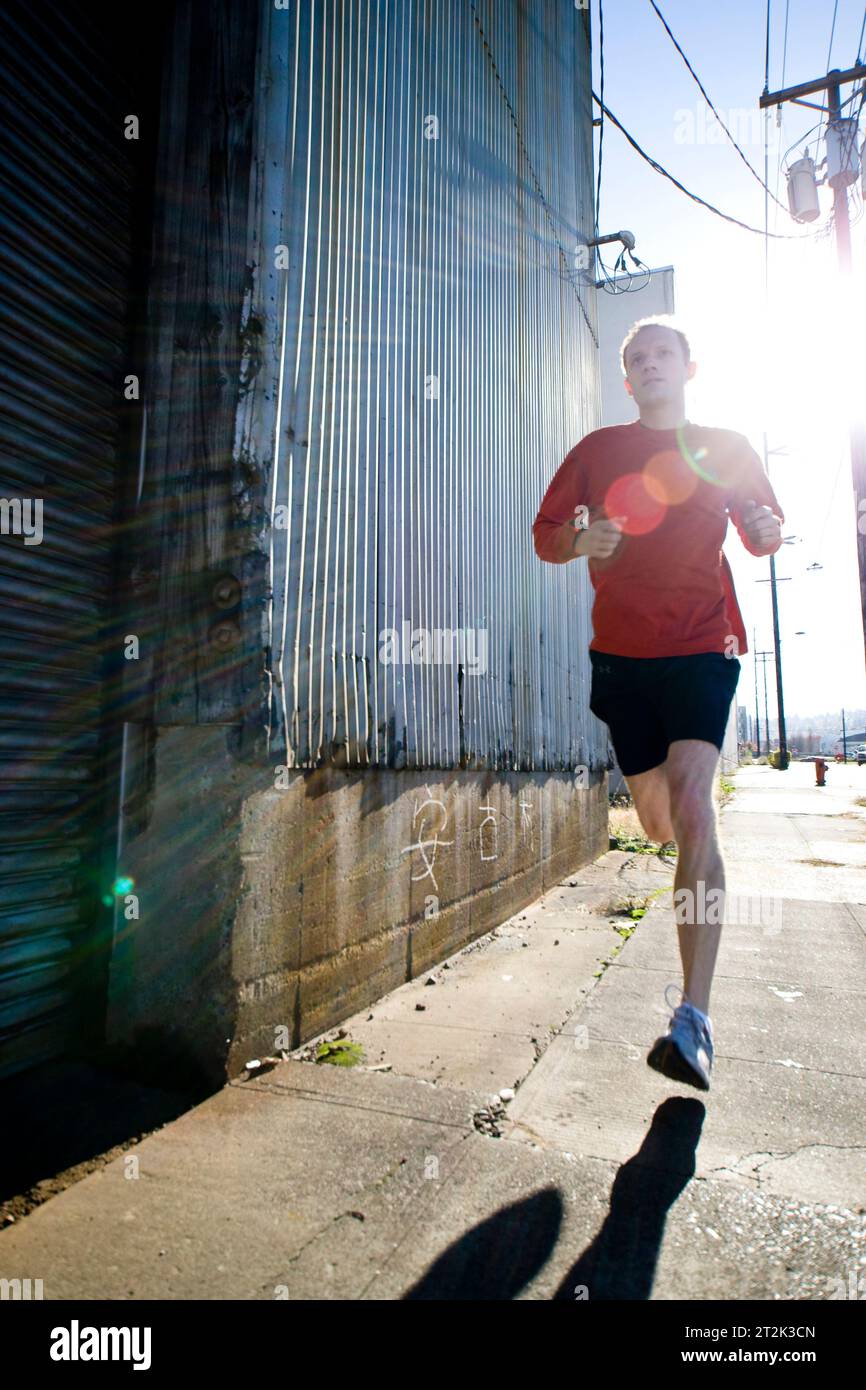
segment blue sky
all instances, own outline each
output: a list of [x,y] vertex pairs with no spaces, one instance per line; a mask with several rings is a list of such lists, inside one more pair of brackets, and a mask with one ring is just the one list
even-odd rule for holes
[[[840,278],[828,217],[833,192],[820,188],[821,216],[812,225],[795,224],[789,216],[782,157],[792,144],[789,163],[807,149],[818,162],[826,156],[818,111],[786,103],[780,129],[770,113],[769,186],[785,207],[770,202],[770,229],[799,239],[769,242],[769,299],[765,292],[765,237],[739,230],[697,205],[646,164],[611,123],[605,122],[599,231],[629,228],[637,238],[636,253],[648,266],[675,266],[676,310],[690,336],[698,371],[685,396],[688,419],[743,431],[761,455],[764,429],[770,450],[769,474],[785,514],[784,534],[798,537],[778,552],[779,594],[786,712],[802,714],[866,705],[866,679],[857,564],[855,506],[848,448],[848,415],[866,402],[863,330],[866,301],[866,225],[859,182],[849,189],[854,275],[847,285]],[[724,136],[648,0],[608,0],[604,5],[605,103],[647,152],[691,190],[731,215],[764,230],[764,191]],[[660,9],[712,100],[758,174],[764,171],[764,117],[757,106],[764,84],[766,7],[763,0],[657,0]],[[829,66],[833,0],[790,0],[784,73],[785,0],[771,0],[770,91],[854,65],[864,13],[862,2],[839,0]],[[747,629],[756,629],[759,650],[772,647],[771,612],[767,562],[747,556],[731,526],[726,544]],[[593,86],[599,94],[599,7],[592,0]],[[753,708],[751,654],[744,659],[738,698]],[[856,90],[852,84],[841,91],[842,102]],[[858,146],[866,128],[864,105]]]

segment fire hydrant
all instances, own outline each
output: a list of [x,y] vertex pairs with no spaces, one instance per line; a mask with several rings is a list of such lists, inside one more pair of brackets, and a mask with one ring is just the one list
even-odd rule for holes
[[822,758],[815,758],[816,786],[822,787],[825,786],[825,776],[827,768],[827,762]]

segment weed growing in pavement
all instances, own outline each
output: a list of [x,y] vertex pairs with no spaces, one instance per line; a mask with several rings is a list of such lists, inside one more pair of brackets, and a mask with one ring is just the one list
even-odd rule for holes
[[360,1044],[347,1041],[321,1042],[316,1051],[315,1059],[317,1063],[328,1063],[337,1065],[350,1066],[357,1065],[363,1058],[363,1050]]

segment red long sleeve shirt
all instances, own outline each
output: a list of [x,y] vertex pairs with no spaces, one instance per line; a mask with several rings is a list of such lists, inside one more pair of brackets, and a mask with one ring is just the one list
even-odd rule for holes
[[532,528],[536,555],[557,564],[571,558],[575,513],[585,506],[585,525],[603,517],[624,517],[622,539],[610,558],[587,560],[595,597],[592,611],[593,649],[622,656],[658,657],[718,651],[737,655],[749,650],[729,565],[721,550],[730,517],[749,553],[757,554],[741,523],[747,501],[770,506],[781,522],[785,519],[759,457],[743,434],[689,423],[680,430],[655,430],[636,422],[592,431],[570,450],[548,486]]

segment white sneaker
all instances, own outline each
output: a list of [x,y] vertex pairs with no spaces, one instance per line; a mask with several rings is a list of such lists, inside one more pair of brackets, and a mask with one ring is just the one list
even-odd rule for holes
[[683,999],[674,1011],[667,1035],[657,1039],[647,1057],[647,1065],[669,1078],[708,1091],[713,1060],[713,1033],[711,1021],[686,1000],[681,988],[675,985],[668,985],[665,991],[665,1000],[669,1007],[674,1007],[667,995],[671,988],[678,989]]

